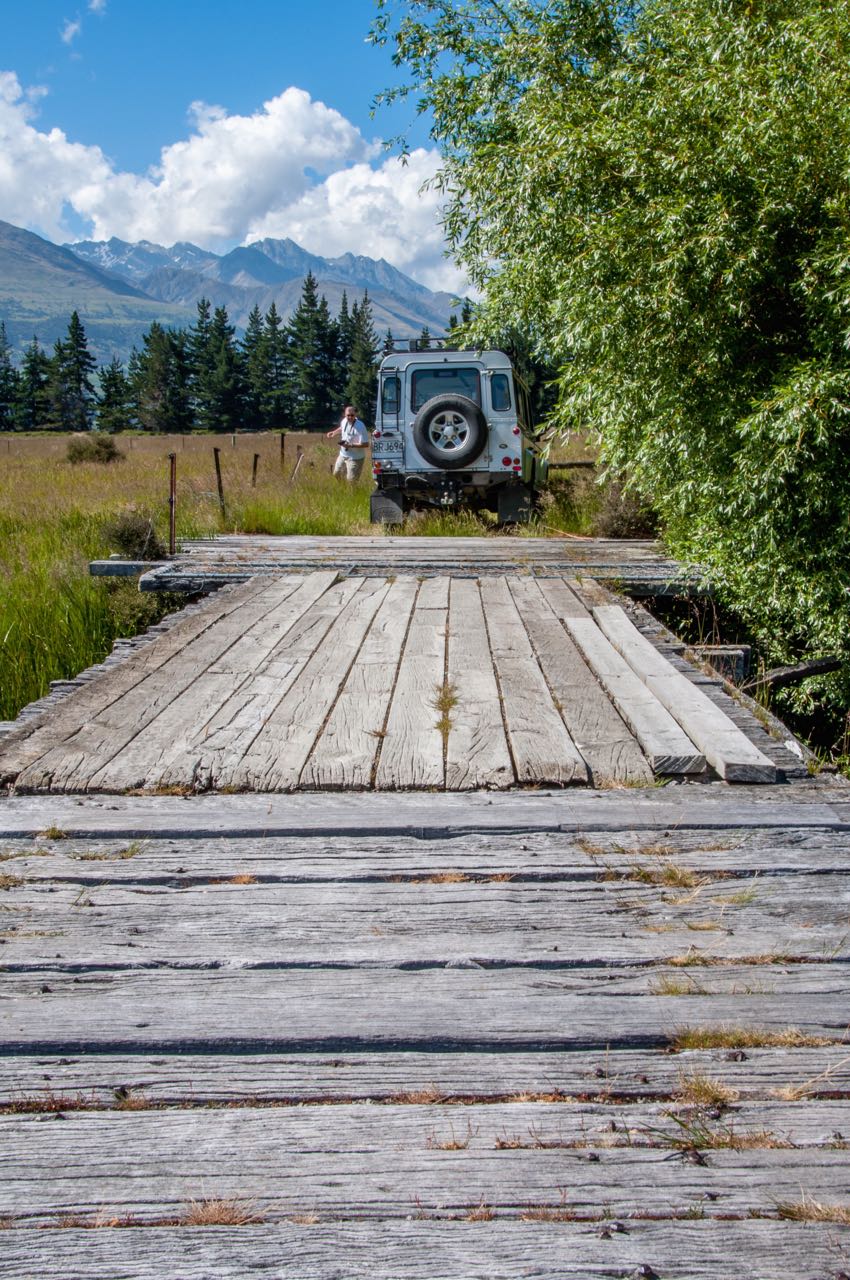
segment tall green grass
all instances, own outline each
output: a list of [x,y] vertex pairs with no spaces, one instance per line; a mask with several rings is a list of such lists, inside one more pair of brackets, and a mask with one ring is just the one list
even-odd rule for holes
[[[109,542],[108,525],[129,508],[150,518],[161,541],[168,542],[168,453],[176,452],[178,481],[177,540],[226,532],[317,535],[380,534],[383,530],[369,523],[370,476],[366,472],[354,486],[330,475],[337,447],[316,436],[288,437],[285,464],[281,465],[279,436],[223,438],[122,436],[123,462],[70,464],[67,457],[68,436],[44,434],[0,437],[0,674],[0,719],[12,719],[24,705],[46,694],[51,680],[70,678],[105,657],[117,637],[136,634],[180,601],[138,593],[135,582],[89,577],[88,563],[118,549]],[[493,517],[465,512],[437,511],[412,516],[402,531],[411,536],[487,536],[497,531]],[[540,523],[526,532],[585,532],[575,503],[550,500]],[[219,446],[226,511],[220,512],[212,449]],[[296,477],[292,477],[299,444],[305,454]],[[260,453],[256,487],[252,482],[254,453]]]

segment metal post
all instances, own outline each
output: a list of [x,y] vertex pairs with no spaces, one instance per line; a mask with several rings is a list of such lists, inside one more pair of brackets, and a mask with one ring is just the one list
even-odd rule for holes
[[256,488],[258,466],[260,455],[259,453],[254,453],[253,457],[252,478],[252,488]]
[[169,555],[173,557],[176,553],[176,476],[177,456],[174,451],[168,454],[170,462],[169,520]]
[[219,502],[222,519],[226,519],[226,512],[220,460],[220,447],[213,447]]

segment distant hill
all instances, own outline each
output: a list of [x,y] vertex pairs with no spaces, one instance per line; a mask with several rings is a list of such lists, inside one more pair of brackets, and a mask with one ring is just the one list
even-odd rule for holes
[[220,256],[188,243],[178,243],[168,248],[146,241],[131,243],[116,239],[57,246],[30,232],[0,220],[0,320],[5,321],[9,341],[19,355],[35,335],[48,351],[66,332],[71,312],[76,309],[85,327],[91,351],[100,364],[116,355],[124,362],[154,321],[179,328],[195,320],[197,300],[207,296],[214,306],[224,305],[232,322],[242,330],[255,303],[265,314],[273,300],[284,319],[295,310],[307,271],[312,272],[335,317],[345,291],[351,304],[368,291],[378,335],[390,328],[396,337],[417,335],[425,325],[434,333],[442,332],[457,304],[451,294],[433,292],[384,261],[350,254],[328,259],[309,253],[289,239],[265,239]]
[[0,220],[0,320],[5,321],[8,340],[18,353],[36,336],[49,352],[55,341],[66,333],[71,312],[76,308],[84,323],[91,351],[100,362],[108,362],[115,353],[124,360],[155,319],[167,325],[182,325],[191,318],[189,310],[153,299],[131,283],[86,262],[66,248],[55,245],[30,232]]
[[130,243],[114,238],[108,241],[73,243],[65,247],[82,260],[164,302],[194,308],[201,296],[226,307],[231,320],[242,329],[254,304],[265,312],[273,300],[283,316],[288,317],[298,303],[304,278],[310,270],[317,279],[319,293],[326,297],[333,315],[338,312],[344,290],[352,303],[368,290],[377,330],[391,328],[396,336],[416,335],[425,325],[435,332],[443,332],[456,302],[451,294],[433,292],[384,261],[348,253],[338,258],[325,258],[308,252],[289,239],[265,239],[220,256],[188,243],[178,243],[168,248],[145,241]]

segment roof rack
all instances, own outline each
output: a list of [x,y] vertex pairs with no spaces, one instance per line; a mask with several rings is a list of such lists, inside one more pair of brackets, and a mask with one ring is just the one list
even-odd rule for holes
[[420,337],[402,338],[393,338],[391,344],[385,345],[382,349],[384,354],[417,352],[433,350],[473,351],[481,349],[470,346],[458,346],[450,333],[445,335],[431,335],[426,340]]

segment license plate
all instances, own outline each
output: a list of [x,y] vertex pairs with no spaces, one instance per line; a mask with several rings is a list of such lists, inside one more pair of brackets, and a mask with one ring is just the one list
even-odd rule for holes
[[372,453],[373,457],[399,456],[403,454],[403,438],[383,438],[373,439],[372,444]]

